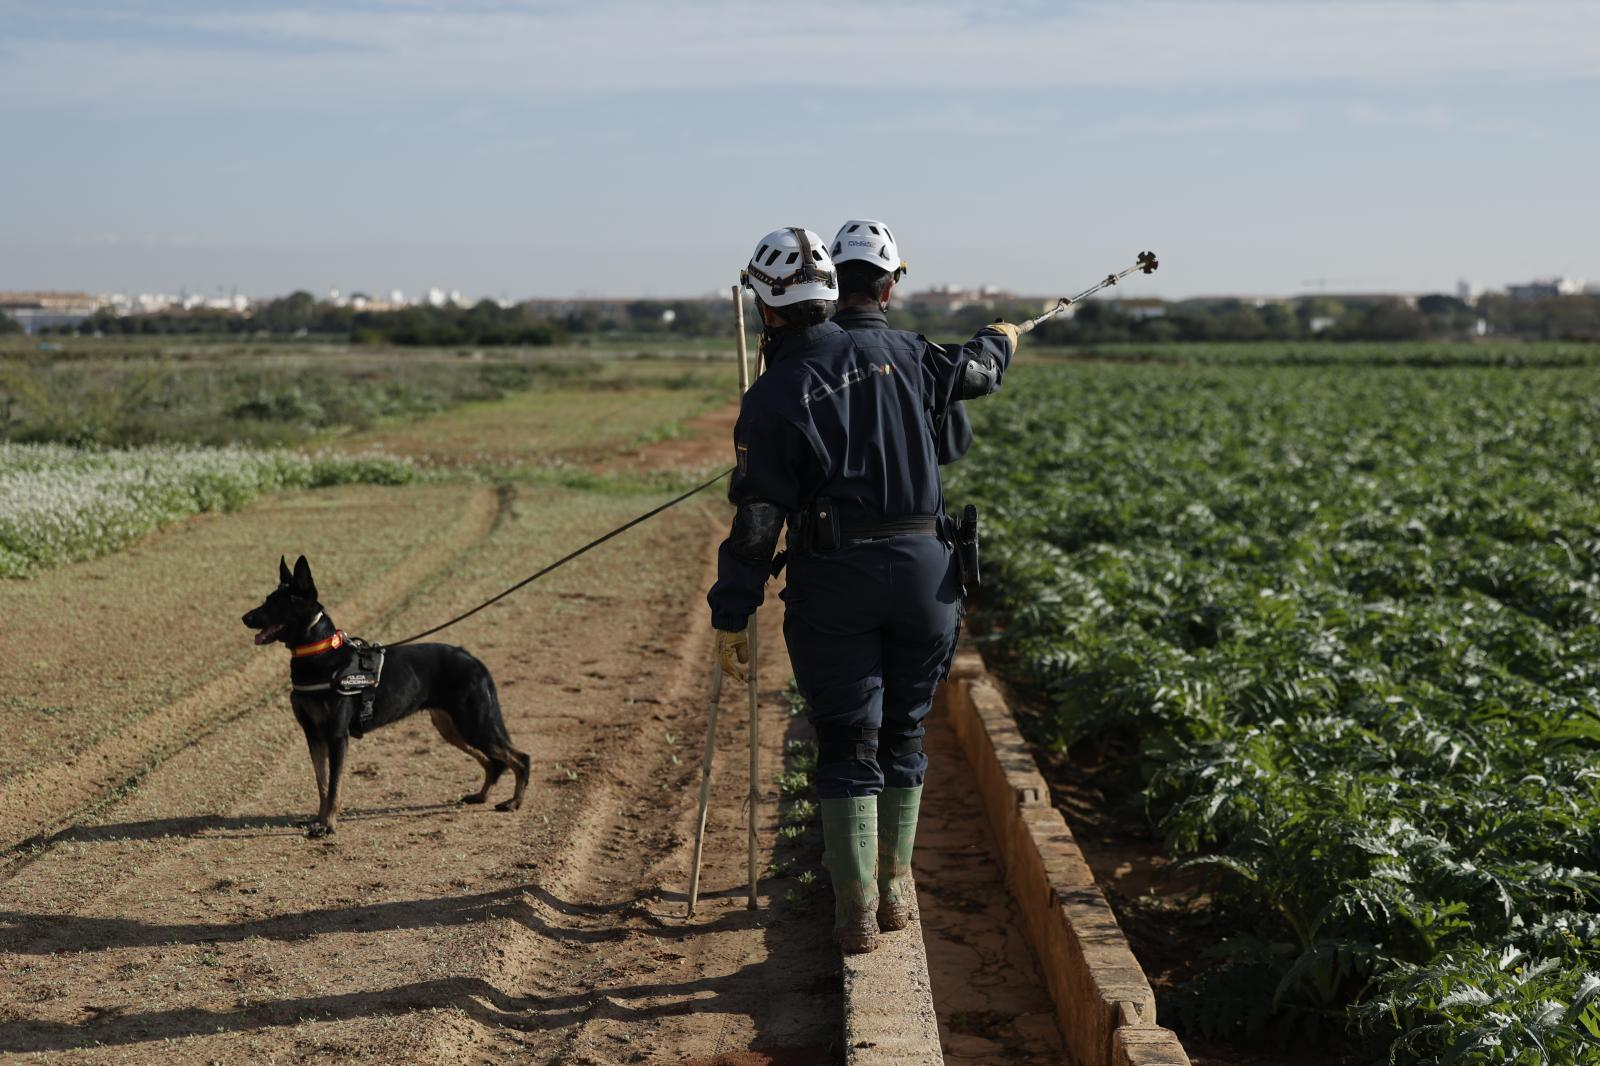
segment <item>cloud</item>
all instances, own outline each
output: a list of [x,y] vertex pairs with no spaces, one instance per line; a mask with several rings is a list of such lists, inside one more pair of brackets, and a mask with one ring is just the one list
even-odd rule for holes
[[264,3],[242,10],[195,3],[159,3],[132,15],[122,5],[24,3],[0,55],[0,107],[199,105],[219,100],[274,106],[368,106],[441,97],[498,99],[679,90],[734,90],[770,100],[775,119],[822,87],[974,90],[1087,86],[1225,86],[1336,80],[1354,83],[1413,83],[1460,77],[1593,77],[1600,68],[1600,4],[1534,0],[1526,2],[1190,2],[961,4],[894,0],[874,5],[776,7],[724,0],[670,5],[632,0],[586,3],[382,1],[357,4]]
[[1306,109],[1281,106],[1260,106],[1215,110],[1205,109],[1175,114],[1130,114],[1092,125],[1087,130],[1092,135],[1123,137],[1127,136],[1206,135],[1229,132],[1272,134],[1296,133],[1307,128],[1309,121]]

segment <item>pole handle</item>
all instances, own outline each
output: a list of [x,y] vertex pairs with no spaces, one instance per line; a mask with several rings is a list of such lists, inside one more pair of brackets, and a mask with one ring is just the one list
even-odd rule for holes
[[744,309],[740,285],[734,285],[731,290],[734,304],[739,368],[739,387],[741,397],[748,390],[750,383],[750,373],[747,348]]

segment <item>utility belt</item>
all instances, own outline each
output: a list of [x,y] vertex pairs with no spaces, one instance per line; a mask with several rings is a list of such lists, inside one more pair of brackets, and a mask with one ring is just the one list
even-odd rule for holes
[[844,517],[829,498],[819,496],[807,509],[792,517],[790,524],[789,544],[812,554],[826,554],[853,543],[902,535],[945,536],[944,521],[940,515],[917,515],[873,519]]
[[[977,508],[967,504],[959,523],[948,515],[920,515],[873,519],[848,518],[840,515],[830,498],[819,497],[804,511],[790,520],[789,546],[814,555],[825,555],[848,545],[870,540],[907,535],[936,536],[956,551],[963,596],[976,592],[980,583],[978,555]],[[781,572],[787,553],[782,551],[774,561],[773,576]]]

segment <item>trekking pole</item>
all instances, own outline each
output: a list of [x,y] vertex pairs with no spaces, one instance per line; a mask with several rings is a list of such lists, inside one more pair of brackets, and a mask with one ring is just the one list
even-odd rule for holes
[[694,916],[698,895],[700,871],[715,747],[718,707],[723,678],[720,663],[714,654],[712,663],[708,709],[708,721],[702,768],[702,777],[699,795],[697,827],[693,850],[687,914],[690,919]]
[[[747,627],[747,638],[749,658],[747,688],[749,726],[748,852],[747,862],[748,886],[747,909],[758,909],[758,816],[760,803],[759,782],[759,765],[760,725],[758,711],[758,611],[751,614]],[[739,286],[733,286],[741,382],[741,398],[748,389],[751,378],[749,369],[742,293]]]
[[1056,304],[1042,314],[1021,324],[1018,328],[1018,334],[1030,333],[1037,326],[1091,295],[1105,288],[1115,285],[1122,279],[1136,272],[1151,274],[1157,270],[1159,264],[1153,252],[1146,251],[1138,254],[1135,265],[1108,276],[1096,284],[1072,297],[1060,298]]
[[744,312],[741,288],[737,284],[731,288],[734,302],[739,363],[739,385],[741,398],[748,389],[750,382],[750,376],[746,346]]
[[758,814],[760,805],[759,766],[760,725],[758,711],[757,665],[758,661],[758,626],[753,612],[748,628],[749,661],[748,672],[749,737],[748,852],[748,889],[747,909],[754,910],[758,905]]
[[[704,751],[695,840],[693,845],[687,916],[693,918],[696,908],[716,741],[716,728],[723,677],[714,641],[706,739]],[[732,288],[735,310],[739,360],[739,377],[741,398],[749,384],[749,369],[745,337],[742,293],[738,285]],[[750,668],[750,705],[754,725],[756,641],[753,615],[748,629]],[[755,821],[752,812],[750,834],[750,906],[755,907]],[[751,747],[752,778],[751,797],[755,797],[754,772],[757,742],[753,733]]]

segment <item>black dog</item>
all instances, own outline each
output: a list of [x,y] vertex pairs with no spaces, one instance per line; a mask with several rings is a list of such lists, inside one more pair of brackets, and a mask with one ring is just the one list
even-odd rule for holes
[[261,605],[243,616],[243,624],[256,631],[256,645],[280,641],[291,647],[292,708],[307,738],[320,796],[319,815],[309,823],[308,837],[332,835],[339,811],[340,778],[353,725],[356,736],[428,707],[434,724],[445,740],[478,760],[486,776],[481,790],[461,797],[463,803],[482,804],[507,768],[515,774],[515,789],[512,797],[496,805],[496,810],[511,811],[520,807],[530,774],[530,757],[512,746],[504,723],[494,683],[485,665],[460,647],[437,643],[407,645],[388,649],[368,721],[361,722],[362,697],[341,694],[327,683],[349,663],[353,650],[346,636],[333,625],[320,604],[308,562],[302,555],[291,572],[285,560],[280,560],[280,584]]

